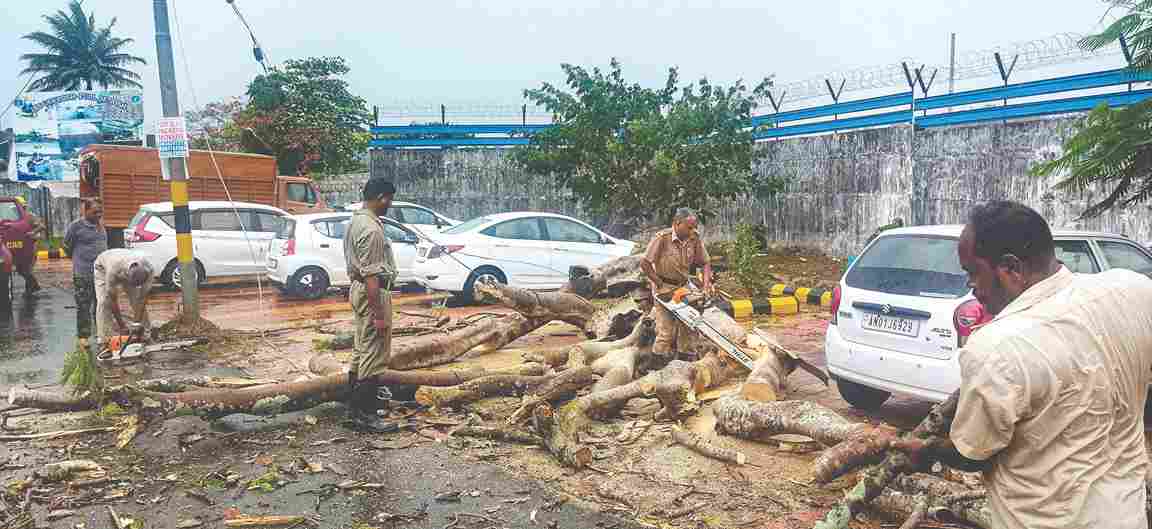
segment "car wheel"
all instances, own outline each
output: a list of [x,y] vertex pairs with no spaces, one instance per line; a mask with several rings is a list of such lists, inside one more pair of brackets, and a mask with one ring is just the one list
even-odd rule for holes
[[507,284],[507,279],[503,272],[496,268],[488,266],[476,268],[469,276],[460,295],[461,300],[468,304],[476,303],[474,287],[478,281],[495,281],[503,284]]
[[307,299],[317,299],[326,295],[330,284],[329,276],[321,269],[317,267],[305,267],[295,273],[289,281],[289,288],[291,292],[300,297]]
[[[174,259],[169,262],[161,276],[162,282],[177,290],[182,289],[182,275],[178,261]],[[199,260],[195,260],[197,272],[197,286],[204,284],[206,275],[202,264]]]
[[834,377],[839,391],[843,399],[856,408],[864,410],[873,410],[878,408],[884,404],[890,397],[892,393],[885,391],[876,389],[848,380],[838,377]]

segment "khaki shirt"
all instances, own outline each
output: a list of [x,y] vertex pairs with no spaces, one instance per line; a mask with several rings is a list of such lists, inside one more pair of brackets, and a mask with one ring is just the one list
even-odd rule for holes
[[690,270],[693,265],[702,266],[709,262],[709,256],[700,238],[695,235],[685,241],[677,238],[673,230],[669,228],[658,232],[648,245],[644,259],[651,263],[663,283],[678,286],[686,284],[691,277]]
[[383,222],[372,212],[368,208],[355,211],[346,230],[344,240],[344,250],[348,274],[351,280],[362,282],[369,276],[378,276],[384,283],[383,288],[390,288],[397,275],[397,269],[389,240],[386,235]]
[[977,331],[959,355],[962,378],[958,410],[950,436],[962,456],[991,462],[983,477],[995,526],[1010,529],[1081,528],[1146,529],[1145,482],[1148,460],[1144,444],[1143,414],[1152,360],[1152,279],[1126,270],[1113,270],[1094,275],[1073,274],[1063,267],[1057,274],[1029,288],[990,323]]

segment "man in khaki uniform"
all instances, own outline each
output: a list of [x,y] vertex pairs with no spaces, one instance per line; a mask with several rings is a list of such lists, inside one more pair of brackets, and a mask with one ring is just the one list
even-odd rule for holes
[[144,256],[127,249],[111,249],[100,253],[94,262],[93,268],[94,274],[93,279],[97,312],[96,327],[98,339],[102,341],[110,337],[126,334],[130,329],[124,318],[119,303],[119,292],[124,292],[127,296],[134,323],[142,324],[145,336],[151,325],[146,307],[148,295],[154,280],[154,269]]
[[982,470],[993,526],[1007,529],[1103,528],[1118,529],[1146,529],[1145,487],[1148,459],[1144,444],[1144,410],[1152,358],[1152,279],[1120,268],[1093,275],[1073,274],[1056,259],[1051,231],[1039,213],[1014,202],[993,202],[974,209],[960,239],[958,254],[977,298],[996,318],[974,333],[959,354],[961,381],[958,406],[948,440],[929,445],[922,441],[899,441],[892,447],[916,454],[925,451],[956,467]]
[[[651,293],[666,301],[677,288],[684,287],[692,276],[691,271],[694,266],[703,266],[704,274],[701,286],[710,298],[715,294],[712,282],[712,272],[708,253],[697,233],[698,217],[690,208],[679,208],[674,216],[671,228],[661,231],[650,241],[645,255],[641,262],[641,267],[648,279]],[[688,330],[671,312],[657,304],[652,308],[656,334],[653,353],[660,356],[668,357],[676,353]]]
[[355,212],[345,233],[344,248],[347,269],[351,282],[349,297],[355,316],[354,351],[349,368],[349,418],[353,426],[370,432],[389,432],[398,430],[397,425],[383,421],[377,413],[382,400],[381,393],[388,395],[387,390],[374,378],[388,367],[391,352],[392,318],[391,288],[398,272],[381,217],[385,214],[391,205],[396,188],[390,181],[370,178],[363,188],[363,208]]

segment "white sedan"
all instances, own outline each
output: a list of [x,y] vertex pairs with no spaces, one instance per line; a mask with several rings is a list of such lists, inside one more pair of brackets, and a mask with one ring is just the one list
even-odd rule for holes
[[[287,294],[312,299],[324,296],[331,287],[348,287],[350,282],[345,263],[343,237],[352,214],[336,212],[286,216],[283,226],[270,243],[266,268],[268,279]],[[416,254],[417,235],[411,230],[390,219],[383,218],[387,235],[390,239],[398,271],[397,284],[413,283],[412,267]]]
[[[421,205],[402,201],[394,201],[386,214],[387,217],[415,230],[419,233],[424,235],[433,234],[445,228],[460,224],[460,221],[449,218],[431,209]],[[363,208],[362,201],[346,205],[343,209],[349,211],[353,211]]]
[[514,286],[537,290],[551,290],[559,288],[568,281],[570,267],[578,265],[594,267],[614,258],[631,255],[635,243],[614,238],[578,220],[562,215],[534,212],[513,212],[479,217],[431,235],[432,242],[425,240],[418,244],[418,253],[414,267],[417,282],[428,288],[456,293],[467,301],[472,301],[475,281],[489,279]]

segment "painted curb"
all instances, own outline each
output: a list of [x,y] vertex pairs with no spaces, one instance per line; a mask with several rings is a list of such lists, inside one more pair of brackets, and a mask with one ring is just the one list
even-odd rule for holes
[[799,303],[797,298],[793,296],[776,296],[778,297],[743,299],[720,300],[715,303],[716,306],[737,320],[750,318],[753,314],[764,315],[773,314],[780,315],[797,314],[799,310]]
[[794,296],[801,303],[811,305],[817,305],[827,307],[831,305],[832,289],[797,287],[791,287],[781,283],[777,283],[772,286],[770,290],[770,296]]
[[62,249],[56,248],[58,249],[46,250],[39,250],[37,253],[37,257],[40,259],[62,259],[68,257],[67,253]]

